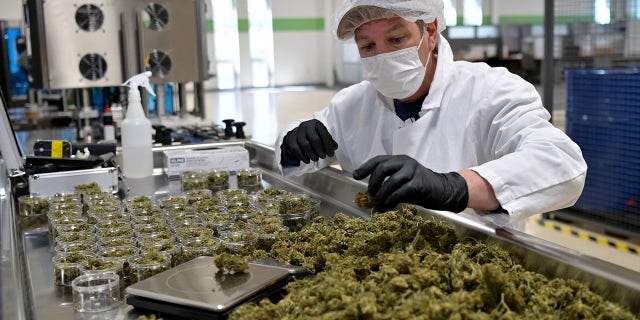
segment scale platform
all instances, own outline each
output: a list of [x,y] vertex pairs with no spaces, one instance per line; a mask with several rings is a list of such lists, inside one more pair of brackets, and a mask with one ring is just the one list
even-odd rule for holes
[[199,257],[134,284],[126,288],[127,295],[126,300],[128,304],[138,308],[177,316],[192,319],[225,319],[233,309],[243,303],[250,302],[258,302],[265,298],[277,298],[283,293],[284,287],[294,276],[293,269],[281,266],[258,263],[249,263],[249,272],[234,274],[222,274],[213,262],[213,257]]

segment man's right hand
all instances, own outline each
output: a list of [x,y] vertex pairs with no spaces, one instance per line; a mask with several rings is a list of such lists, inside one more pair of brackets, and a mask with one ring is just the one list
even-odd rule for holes
[[312,119],[303,122],[296,128],[288,132],[283,139],[283,144],[287,153],[291,156],[307,164],[311,161],[317,161],[321,158],[323,159],[334,155],[334,151],[339,147],[322,122],[316,119]]

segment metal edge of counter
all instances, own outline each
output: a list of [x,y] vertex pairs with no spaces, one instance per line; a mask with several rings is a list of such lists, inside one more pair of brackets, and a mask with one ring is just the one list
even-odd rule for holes
[[0,233],[2,236],[2,269],[0,277],[0,282],[2,285],[0,318],[7,319],[33,319],[33,301],[30,286],[30,276],[24,271],[27,270],[23,239],[21,236],[15,213],[16,204],[11,192],[12,190],[11,177],[3,175],[2,184],[2,195],[0,195]]

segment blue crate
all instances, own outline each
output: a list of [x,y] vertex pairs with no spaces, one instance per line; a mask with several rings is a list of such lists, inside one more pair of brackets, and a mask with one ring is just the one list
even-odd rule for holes
[[567,117],[586,115],[603,119],[640,119],[640,68],[626,68],[624,69],[583,69],[567,71]]
[[[581,148],[586,162],[589,167],[583,192],[574,208],[601,213],[640,213],[640,68],[627,68],[625,69],[584,69],[567,71],[567,117],[566,132]],[[640,214],[624,215],[629,225],[640,225]],[[611,215],[603,214],[603,220],[613,219]]]

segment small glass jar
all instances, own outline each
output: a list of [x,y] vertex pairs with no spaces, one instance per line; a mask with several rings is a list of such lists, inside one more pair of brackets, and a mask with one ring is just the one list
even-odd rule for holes
[[296,213],[288,214],[281,214],[280,216],[282,221],[282,225],[288,228],[292,232],[296,232],[300,231],[310,225],[310,212],[305,212]]
[[63,253],[55,255],[52,259],[54,270],[54,281],[56,286],[71,286],[72,281],[81,274],[81,269],[88,259],[94,256],[87,252],[73,252],[71,253]]
[[268,252],[271,250],[273,244],[285,234],[289,231],[288,228],[278,223],[276,224],[271,224],[261,225],[253,228],[253,230],[257,236],[256,248]]
[[63,218],[58,218],[50,221],[49,226],[50,237],[51,243],[58,235],[58,231],[62,232],[77,231],[94,231],[95,227],[87,223],[87,217],[65,217]]
[[182,190],[185,191],[200,189],[207,189],[209,184],[207,177],[205,173],[201,171],[185,171],[181,173],[181,180]]
[[195,239],[187,240],[181,243],[182,262],[186,262],[200,256],[213,256],[216,250],[220,244],[220,240],[216,238],[211,238],[207,239]]
[[179,195],[173,195],[175,196],[171,196],[163,198],[159,200],[159,205],[160,209],[164,209],[168,207],[175,207],[175,205],[179,205],[187,207],[187,200],[185,196],[183,195],[177,196]]
[[182,259],[179,245],[166,241],[167,242],[146,243],[140,247],[141,253],[144,254],[155,252],[159,252],[168,254],[171,259],[170,267],[174,267],[182,263],[181,259]]
[[153,197],[149,196],[134,196],[136,197],[129,198],[124,200],[125,210],[127,211],[131,211],[135,209],[147,209],[153,207],[154,203]]
[[258,238],[256,234],[252,231],[244,231],[240,232],[230,232],[221,234],[220,238],[221,242],[221,246],[230,252],[234,253],[238,253],[250,246],[256,244]]
[[109,273],[113,273],[118,275],[120,283],[119,284],[121,288],[124,288],[124,267],[122,261],[110,260],[100,257],[92,257],[94,258],[89,258],[83,266],[81,266],[81,275],[92,274]]
[[237,180],[238,188],[247,189],[258,191],[256,188],[260,186],[262,179],[262,174],[260,170],[256,168],[248,168],[242,169],[237,171]]
[[49,201],[46,197],[41,197],[36,194],[30,194],[18,197],[19,209],[19,222],[24,229],[40,229],[45,230],[47,225],[47,214],[49,210]]
[[241,195],[245,195],[247,194],[247,190],[243,189],[224,189],[226,190],[221,190],[216,192],[216,196],[220,198],[223,202],[226,202],[226,199],[233,196]]
[[276,213],[269,213],[265,214],[259,214],[251,217],[246,221],[249,223],[254,226],[268,225],[275,224],[282,224],[282,221],[280,215]]
[[229,188],[229,170],[212,170],[207,173],[208,187],[211,190],[215,192]]
[[129,210],[130,215],[132,219],[135,219],[136,217],[147,216],[147,217],[152,216],[162,216],[163,214],[162,210],[158,207],[152,206],[153,207],[141,208],[137,208]]
[[215,235],[219,234],[219,230],[225,227],[226,225],[234,223],[234,219],[231,215],[224,213],[220,214],[205,214],[201,215],[204,225],[212,230],[213,234]]
[[82,200],[81,198],[81,194],[77,192],[60,192],[50,195],[49,200],[50,198],[50,203],[54,204],[73,203],[80,204]]
[[71,209],[58,209],[50,210],[47,214],[48,219],[49,223],[58,219],[74,217],[81,217],[83,213],[82,209],[80,208],[79,208],[75,210]]
[[250,218],[258,214],[258,212],[255,206],[251,205],[237,205],[239,206],[228,207],[227,210],[228,214],[235,220],[245,221],[245,222]]
[[203,223],[199,215],[192,211],[181,211],[166,215],[166,220],[170,226],[174,226],[188,224],[196,224]]
[[102,249],[103,248],[108,248],[128,246],[136,246],[137,244],[136,239],[129,236],[123,236],[121,237],[115,237],[102,239],[98,240],[98,248]]
[[138,224],[134,225],[133,229],[135,232],[136,236],[140,237],[144,237],[146,235],[162,232],[171,232],[169,228],[168,228],[166,224],[152,223],[148,224]]
[[111,228],[97,229],[97,233],[98,239],[102,240],[106,240],[110,239],[123,237],[130,236],[133,234],[133,229],[128,225],[124,226]]
[[127,228],[131,229],[131,224],[129,220],[105,220],[100,224],[96,224],[96,229],[99,233],[102,230],[118,228]]
[[59,233],[55,240],[56,244],[61,244],[79,242],[85,242],[96,243],[96,233],[89,231],[73,231],[67,232]]
[[79,241],[75,242],[58,243],[55,247],[55,252],[59,254],[61,253],[84,252],[91,252],[95,254],[96,250],[96,242],[86,241]]
[[180,242],[192,239],[205,239],[210,238],[214,235],[211,229],[207,228],[200,224],[195,225],[186,225],[178,226],[174,228],[174,232],[176,236]]
[[131,278],[133,283],[138,282],[169,269],[171,265],[171,258],[169,254],[163,252],[151,251],[152,252],[143,253],[133,257],[129,258],[129,265],[131,269]]
[[222,238],[225,234],[239,232],[248,232],[252,231],[253,227],[252,225],[247,222],[243,221],[233,221],[235,222],[231,223],[221,226],[217,229]]
[[288,192],[277,189],[266,189],[260,191],[256,193],[254,200],[254,204],[255,204],[257,208],[263,211],[273,212],[278,210],[278,198],[279,196],[287,194]]
[[228,208],[238,206],[244,206],[253,205],[254,199],[254,197],[250,195],[244,194],[240,195],[230,195],[225,198],[225,204]]
[[187,204],[192,205],[198,201],[211,198],[213,195],[212,191],[208,189],[193,189],[191,190],[185,191],[184,194],[187,200]]
[[67,211],[79,211],[83,213],[84,213],[84,207],[81,203],[69,202],[66,202],[62,203],[50,203],[49,208],[50,211],[58,210]]
[[123,263],[123,271],[124,277],[123,281],[126,287],[132,283],[130,267],[128,262],[129,258],[136,256],[139,252],[139,248],[132,246],[121,246],[117,247],[101,248],[98,253],[98,257],[102,258],[108,261],[115,261]]
[[121,302],[121,289],[119,275],[112,273],[100,273],[98,274],[90,274],[82,275],[73,280],[72,284],[73,296],[73,307],[76,312],[103,312],[117,307]]
[[120,200],[112,198],[108,199],[95,199],[85,203],[87,211],[92,210],[95,212],[109,212],[113,210],[118,210],[123,211],[123,206]]
[[126,213],[119,207],[105,207],[97,211],[96,208],[89,209],[87,212],[88,222],[94,224],[101,224],[107,220],[119,220],[126,221],[130,220],[130,216]]
[[[310,224],[312,215],[316,210],[319,210],[319,202],[315,201],[306,194],[291,194],[279,197],[279,212],[281,215],[282,222],[284,226],[288,227],[290,231],[295,232],[299,231]],[[318,208],[314,207],[317,205]]]
[[92,191],[92,192],[85,193],[87,192],[81,192],[83,195],[83,202],[89,204],[95,201],[108,200],[112,200],[117,199],[115,195],[109,192],[98,190],[97,191],[97,192]]
[[163,216],[132,216],[132,224],[134,228],[134,230],[137,225],[151,225],[166,226],[168,225],[166,221]]
[[201,215],[214,214],[223,214],[227,212],[226,208],[224,205],[218,204],[206,204],[201,202],[197,202],[195,206],[195,212]]
[[168,231],[163,231],[161,232],[157,232],[153,233],[145,234],[141,237],[137,237],[139,238],[137,240],[140,245],[143,245],[147,243],[154,243],[160,241],[166,241],[175,242],[176,238],[174,234]]

